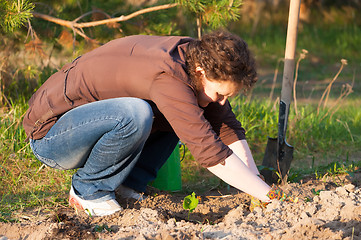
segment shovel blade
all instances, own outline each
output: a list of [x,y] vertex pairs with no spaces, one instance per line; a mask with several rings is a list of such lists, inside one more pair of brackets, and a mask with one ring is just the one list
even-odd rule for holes
[[285,141],[278,147],[278,138],[268,138],[266,149],[262,164],[266,168],[259,172],[264,176],[265,180],[268,184],[278,183],[284,180],[288,175],[291,163],[293,159],[293,152],[294,148]]

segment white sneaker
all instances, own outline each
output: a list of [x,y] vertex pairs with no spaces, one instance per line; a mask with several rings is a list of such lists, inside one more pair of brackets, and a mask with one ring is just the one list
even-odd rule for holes
[[70,191],[69,198],[69,205],[75,208],[76,209],[84,210],[89,216],[104,216],[112,214],[123,209],[121,207],[115,199],[105,200],[107,201],[98,202],[95,200],[86,200],[82,199],[78,196],[75,193],[73,188],[72,186]]
[[117,191],[121,198],[128,199],[133,199],[139,201],[141,201],[147,198],[144,194],[138,192],[126,186],[122,185],[120,185],[117,189]]

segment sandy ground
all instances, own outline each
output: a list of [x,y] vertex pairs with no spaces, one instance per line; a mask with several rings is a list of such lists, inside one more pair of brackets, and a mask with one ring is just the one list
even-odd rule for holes
[[360,177],[361,173],[357,173],[353,178],[349,176],[334,178],[315,180],[305,180],[301,183],[294,183],[281,186],[286,191],[306,200],[295,204],[274,201],[264,209],[257,208],[253,213],[249,211],[249,196],[234,189],[213,191],[200,196],[200,202],[195,211],[191,213],[188,220],[188,213],[182,206],[184,194],[171,194],[160,192],[154,192],[143,202],[132,202],[119,200],[124,208],[121,212],[105,217],[89,217],[83,212],[78,213],[73,209],[64,207],[50,212],[37,211],[24,213],[38,217],[24,218],[18,223],[0,223],[0,240],[15,239],[140,239],[164,239],[168,240],[177,239],[303,239],[361,239],[361,185]]

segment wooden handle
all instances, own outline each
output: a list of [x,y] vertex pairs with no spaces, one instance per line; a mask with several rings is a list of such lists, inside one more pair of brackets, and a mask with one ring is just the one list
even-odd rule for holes
[[300,0],[291,0],[290,5],[288,23],[286,42],[285,56],[283,77],[281,95],[279,114],[278,135],[280,145],[283,144],[286,134],[289,110],[292,96],[293,79],[294,75],[295,63],[295,53],[297,37],[297,32],[299,15],[300,5]]
[[285,59],[294,59],[297,39],[298,22],[299,18],[300,4],[301,0],[291,0],[290,3],[289,16],[288,20],[287,37],[286,42]]
[[283,77],[281,96],[281,100],[285,102],[288,107],[291,101],[292,93],[293,82],[295,63],[295,53],[297,38],[297,32],[299,15],[300,5],[300,0],[291,0],[290,5],[288,23],[286,43],[284,68]]

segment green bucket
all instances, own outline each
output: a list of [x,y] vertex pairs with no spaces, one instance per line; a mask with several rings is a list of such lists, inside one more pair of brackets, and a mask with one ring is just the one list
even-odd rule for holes
[[158,172],[158,173],[156,178],[150,185],[160,190],[176,192],[176,191],[180,191],[182,188],[181,175],[180,156],[179,147],[178,144],[166,162],[161,168]]

